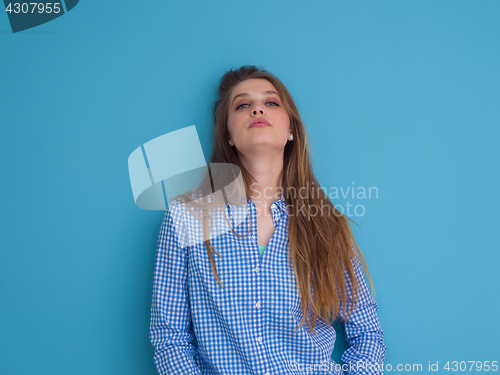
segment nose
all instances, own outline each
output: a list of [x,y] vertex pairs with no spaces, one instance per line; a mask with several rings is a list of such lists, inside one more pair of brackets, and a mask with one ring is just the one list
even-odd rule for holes
[[256,103],[253,108],[251,113],[252,113],[253,116],[259,115],[257,114],[263,115],[265,114],[264,109],[264,108],[260,103]]

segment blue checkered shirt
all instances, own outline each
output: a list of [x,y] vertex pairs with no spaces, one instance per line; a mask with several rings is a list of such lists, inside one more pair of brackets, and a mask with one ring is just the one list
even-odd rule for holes
[[[224,290],[214,277],[202,238],[202,228],[198,219],[188,214],[181,204],[174,202],[166,212],[159,232],[155,262],[151,312],[150,339],[155,351],[154,361],[159,374],[252,374],[267,375],[300,374],[381,374],[380,365],[384,360],[386,348],[383,341],[383,333],[377,313],[377,304],[369,293],[362,268],[358,260],[354,265],[361,292],[357,310],[344,325],[348,348],[342,355],[343,367],[333,361],[331,357],[336,337],[336,331],[321,318],[316,321],[314,336],[305,322],[298,331],[294,333],[302,317],[300,299],[294,274],[288,259],[288,212],[283,196],[271,205],[275,229],[264,253],[260,258],[257,240],[257,209],[251,198],[243,207],[226,204],[226,215],[230,223],[241,223],[233,228],[240,236],[250,233],[245,237],[239,237],[230,231],[210,240],[214,247],[222,256],[213,255]],[[226,219],[221,215],[213,219],[215,224]],[[353,295],[348,283],[348,297]],[[249,222],[248,213],[251,217],[253,225]],[[197,347],[191,343],[195,338]]]

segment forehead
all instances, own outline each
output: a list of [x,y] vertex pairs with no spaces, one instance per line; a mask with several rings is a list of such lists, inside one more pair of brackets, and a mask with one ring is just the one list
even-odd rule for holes
[[243,93],[254,94],[260,94],[266,91],[277,91],[272,83],[266,79],[256,78],[252,78],[254,79],[249,79],[239,83],[239,84],[234,87],[231,94],[231,99],[235,96]]

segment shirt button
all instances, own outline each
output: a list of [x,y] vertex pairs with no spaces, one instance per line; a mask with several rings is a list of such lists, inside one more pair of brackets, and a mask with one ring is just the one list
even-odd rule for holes
[[257,267],[259,266],[255,267],[254,271],[257,273],[259,272],[259,267]]
[[260,302],[257,302],[255,305],[256,308],[260,308],[261,306]]
[[257,336],[257,340],[260,344],[262,342],[262,338],[259,336],[258,338]]

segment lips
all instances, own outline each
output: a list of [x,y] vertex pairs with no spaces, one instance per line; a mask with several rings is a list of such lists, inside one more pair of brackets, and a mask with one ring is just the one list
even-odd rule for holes
[[263,118],[259,118],[254,120],[253,120],[250,125],[249,128],[258,127],[266,127],[270,126],[269,122]]

